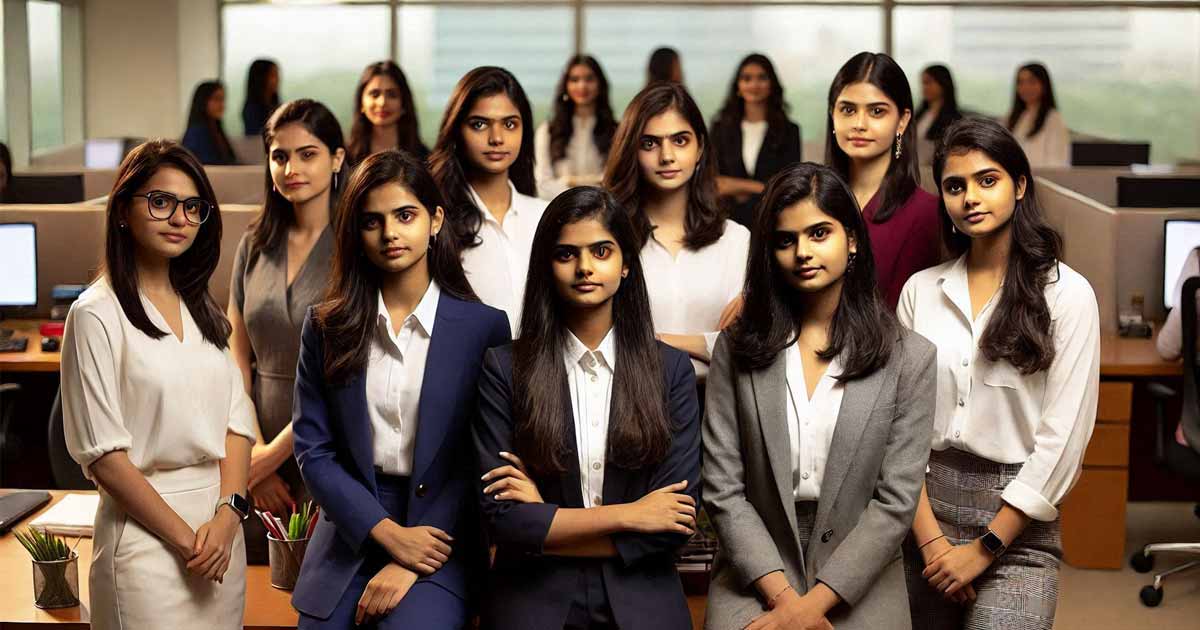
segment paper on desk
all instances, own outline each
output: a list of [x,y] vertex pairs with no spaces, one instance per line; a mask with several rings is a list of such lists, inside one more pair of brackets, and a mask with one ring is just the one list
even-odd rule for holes
[[86,537],[93,537],[95,515],[98,508],[99,498],[98,494],[68,494],[42,514],[30,522],[30,527],[49,533],[65,536]]

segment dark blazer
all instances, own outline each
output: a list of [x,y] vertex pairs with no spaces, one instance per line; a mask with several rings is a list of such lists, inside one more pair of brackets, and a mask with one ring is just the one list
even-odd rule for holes
[[[303,327],[293,407],[294,449],[304,481],[322,511],[291,600],[296,609],[315,617],[328,619],[362,563],[371,528],[389,516],[378,500],[373,455],[372,431],[367,410],[365,370],[339,386],[326,383],[323,375],[324,341],[310,308]],[[475,476],[469,429],[478,410],[475,400],[480,366],[486,349],[510,342],[509,322],[503,312],[481,304],[462,301],[443,292],[440,297],[423,379],[418,410],[420,422],[415,440],[407,519],[402,526],[434,526],[452,535],[456,541],[449,561],[435,573],[419,580],[432,581],[466,600],[485,560],[479,539]]]
[[[675,552],[688,541],[684,535],[622,533],[611,536],[619,557],[603,559],[579,559],[542,555],[543,545],[557,508],[583,508],[579,470],[569,464],[563,474],[533,478],[545,503],[527,504],[496,500],[478,490],[488,532],[497,549],[483,605],[484,627],[496,630],[562,630],[574,595],[579,590],[581,566],[600,566],[615,623],[623,630],[690,630],[693,625],[675,565]],[[606,470],[602,495],[604,504],[630,503],[661,487],[687,479],[687,493],[700,502],[700,424],[694,370],[687,355],[659,342],[669,414],[675,430],[666,459],[651,469],[629,470],[611,464]],[[480,413],[473,431],[482,473],[508,463],[497,456],[500,451],[513,452],[512,379],[512,346],[488,350],[479,382]],[[564,444],[567,462],[577,461],[573,418],[563,418],[567,431]],[[568,384],[564,378],[562,394],[570,409]]]
[[[717,149],[718,175],[747,179],[752,179],[765,183],[776,174],[788,166],[801,161],[802,149],[801,128],[790,120],[784,128],[769,128],[757,158],[753,176],[749,175],[742,156],[742,132],[741,125],[726,126],[715,120],[711,127],[710,134]],[[747,227],[751,227],[753,212],[762,195],[752,195],[748,201],[739,204],[729,199],[730,218]]]

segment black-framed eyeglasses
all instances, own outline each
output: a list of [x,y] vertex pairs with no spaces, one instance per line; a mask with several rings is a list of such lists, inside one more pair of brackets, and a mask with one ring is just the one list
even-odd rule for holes
[[181,200],[173,194],[165,191],[154,190],[142,195],[134,195],[148,200],[147,206],[150,216],[154,219],[162,221],[169,220],[182,202],[185,220],[192,225],[200,225],[208,219],[212,211],[212,204],[204,199],[197,197],[193,197]]

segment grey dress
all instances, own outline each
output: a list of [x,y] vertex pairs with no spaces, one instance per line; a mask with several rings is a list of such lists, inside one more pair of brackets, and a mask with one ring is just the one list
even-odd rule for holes
[[[333,251],[333,232],[328,226],[319,237],[290,285],[287,285],[287,240],[277,247],[251,252],[251,232],[244,234],[236,251],[231,280],[231,301],[239,306],[248,335],[253,359],[253,399],[265,441],[273,440],[291,421],[293,392],[303,321],[308,307],[322,300],[325,293]],[[265,532],[257,518],[247,519],[246,544],[249,562],[253,564],[267,563]],[[277,471],[289,486],[293,498],[298,502],[308,498],[295,459],[290,459]]]

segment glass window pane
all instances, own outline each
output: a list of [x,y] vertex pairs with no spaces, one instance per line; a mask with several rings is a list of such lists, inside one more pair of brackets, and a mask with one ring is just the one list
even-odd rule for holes
[[1016,68],[1032,60],[1046,64],[1052,76],[1057,104],[1070,130],[1111,139],[1151,142],[1151,161],[1168,163],[1200,155],[1200,126],[1196,105],[1200,100],[1200,11],[1115,8],[1068,10],[1046,10],[937,7],[896,7],[894,18],[896,58],[906,69],[919,100],[919,71],[930,63],[945,63],[954,74],[960,107],[996,116],[1005,115],[1011,106]]
[[515,7],[504,6],[469,7],[415,5],[398,7],[400,63],[407,76],[417,102],[422,139],[433,146],[445,106],[456,83],[468,71],[477,66],[490,65],[504,67],[516,76],[530,100],[536,124],[549,115],[551,101],[560,70],[573,50],[573,9],[567,6]]
[[226,89],[226,111],[224,124],[227,135],[241,135],[244,129],[241,117],[248,69],[253,60],[262,57],[276,60],[280,67],[280,99],[312,98],[322,102],[337,116],[348,139],[354,89],[359,75],[366,64],[389,58],[390,15],[387,6],[304,6],[228,5],[222,11],[224,61],[222,71]]
[[55,2],[29,1],[28,6],[28,26],[29,32],[32,122],[32,146],[35,151],[60,145],[64,143],[63,120],[63,102],[61,33],[61,6]]

